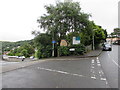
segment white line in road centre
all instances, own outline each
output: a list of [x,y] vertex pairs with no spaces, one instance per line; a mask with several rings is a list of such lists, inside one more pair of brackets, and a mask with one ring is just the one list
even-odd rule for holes
[[67,74],[75,76],[83,77],[87,77],[86,76],[78,74],[69,73],[64,71],[56,70],[44,68],[38,67],[38,69],[40,69],[50,71],[59,73],[63,74]]
[[109,53],[107,51],[109,58],[111,58],[113,62],[115,64],[120,68],[120,67],[117,62],[110,57]]
[[[63,71],[51,69],[44,68],[38,67],[36,68],[39,69],[49,71],[55,72],[63,74],[75,76],[88,78],[90,77],[86,76],[74,73],[70,73]],[[94,76],[96,75],[94,74],[92,74],[94,75],[89,78],[96,80],[94,79],[98,79]]]

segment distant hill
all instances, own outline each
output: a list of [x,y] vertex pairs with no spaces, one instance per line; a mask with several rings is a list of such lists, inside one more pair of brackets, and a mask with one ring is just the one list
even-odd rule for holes
[[17,47],[23,45],[27,43],[33,45],[33,40],[25,40],[23,41],[12,42],[6,41],[0,41],[0,47],[1,45],[0,50],[2,47],[2,50],[6,51],[10,51],[12,48]]

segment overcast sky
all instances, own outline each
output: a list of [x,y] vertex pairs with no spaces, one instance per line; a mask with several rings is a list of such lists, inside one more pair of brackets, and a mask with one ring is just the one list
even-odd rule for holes
[[[36,23],[37,18],[47,12],[46,11],[44,8],[44,5],[52,4],[56,4],[55,3],[57,0],[0,0],[0,41],[12,41],[29,40],[35,38],[33,37],[35,36],[31,35],[31,31],[36,30],[41,30],[36,26],[38,26],[37,21]],[[93,20],[97,25],[101,25],[104,29],[107,29],[108,33],[110,33],[112,32],[114,28],[118,27],[118,1],[120,0],[74,0],[72,1],[76,1],[80,2],[80,4],[83,12],[84,11],[86,13],[90,13],[92,16],[91,20]],[[60,1],[65,1],[63,0],[58,0]]]

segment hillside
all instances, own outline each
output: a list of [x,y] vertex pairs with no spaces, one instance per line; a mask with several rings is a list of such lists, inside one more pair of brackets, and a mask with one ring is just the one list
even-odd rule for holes
[[2,47],[2,52],[3,50],[6,51],[10,51],[12,48],[20,46],[25,44],[28,43],[33,45],[33,40],[26,40],[22,41],[12,42],[4,41],[0,41],[0,46],[1,46],[0,50]]

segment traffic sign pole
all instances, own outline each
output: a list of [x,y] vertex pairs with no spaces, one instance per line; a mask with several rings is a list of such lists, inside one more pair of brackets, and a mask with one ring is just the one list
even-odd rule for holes
[[52,55],[54,58],[54,43],[52,44],[53,46]]

